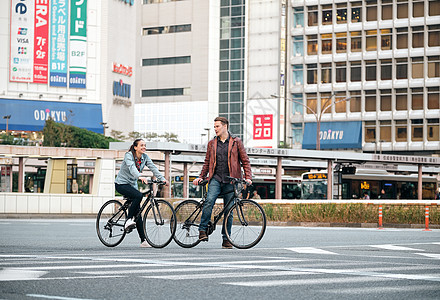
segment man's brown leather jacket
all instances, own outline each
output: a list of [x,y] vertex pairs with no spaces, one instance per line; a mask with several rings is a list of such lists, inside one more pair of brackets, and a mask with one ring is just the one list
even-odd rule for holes
[[[250,163],[249,158],[244,147],[243,143],[240,138],[236,137],[229,133],[228,160],[229,173],[231,177],[238,178],[242,178],[241,166],[242,166],[245,174],[245,179],[252,179],[252,175]],[[208,142],[207,150],[203,167],[201,173],[199,177],[205,179],[206,177],[209,181],[213,177],[216,164],[216,156],[217,144],[218,138],[217,137]],[[207,177],[208,173],[210,175]]]

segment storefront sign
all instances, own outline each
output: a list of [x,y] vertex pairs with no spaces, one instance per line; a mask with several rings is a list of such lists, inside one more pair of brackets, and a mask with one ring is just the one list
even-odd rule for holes
[[48,83],[48,64],[49,42],[49,7],[48,0],[36,0],[35,5],[34,35],[34,54],[33,77],[33,83]]
[[128,76],[129,77],[131,77],[133,72],[132,67],[123,65],[122,64],[114,63],[113,62],[113,66],[112,70],[115,74],[116,73]]
[[67,43],[68,39],[68,0],[53,0],[51,3],[51,27],[50,44],[51,42],[50,50],[50,79],[49,77],[50,86],[54,86],[67,87],[67,65],[68,47]]
[[256,140],[262,140],[267,139],[271,140],[273,135],[273,115],[254,115],[253,128],[253,138]]
[[71,10],[70,17],[70,35],[69,42],[70,40],[69,55],[69,87],[76,88],[86,88],[87,47],[87,0],[70,0]]
[[[351,121],[349,122],[321,122],[319,135],[320,139],[320,149],[362,149],[362,121]],[[302,148],[305,149],[316,149],[316,141],[317,123],[306,123],[304,129],[303,143]]]

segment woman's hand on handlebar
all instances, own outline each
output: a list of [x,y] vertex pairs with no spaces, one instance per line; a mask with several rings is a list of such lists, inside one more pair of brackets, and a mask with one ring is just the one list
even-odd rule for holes
[[141,182],[145,184],[146,184],[150,183],[148,181],[148,177],[139,177],[139,180],[143,181]]

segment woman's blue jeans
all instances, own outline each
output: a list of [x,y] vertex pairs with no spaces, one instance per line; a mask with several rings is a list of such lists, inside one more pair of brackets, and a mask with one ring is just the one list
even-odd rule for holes
[[[200,225],[199,227],[199,231],[206,231],[208,223],[211,218],[213,208],[218,197],[221,193],[223,195],[224,203],[225,207],[233,203],[229,201],[234,197],[234,188],[232,184],[228,183],[222,183],[217,180],[213,178],[208,184],[208,188],[207,197],[203,208]],[[227,231],[230,236],[231,231],[233,215],[231,214],[228,219],[227,224]],[[222,236],[225,241],[226,238],[225,229],[223,226],[222,231]]]

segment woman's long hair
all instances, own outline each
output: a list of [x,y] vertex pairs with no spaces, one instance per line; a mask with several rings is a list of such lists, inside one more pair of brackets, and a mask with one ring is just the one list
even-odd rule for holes
[[144,139],[136,139],[130,147],[128,151],[129,151],[133,154],[133,158],[136,159],[136,149],[135,151],[134,147],[137,147],[139,142],[143,140]]

